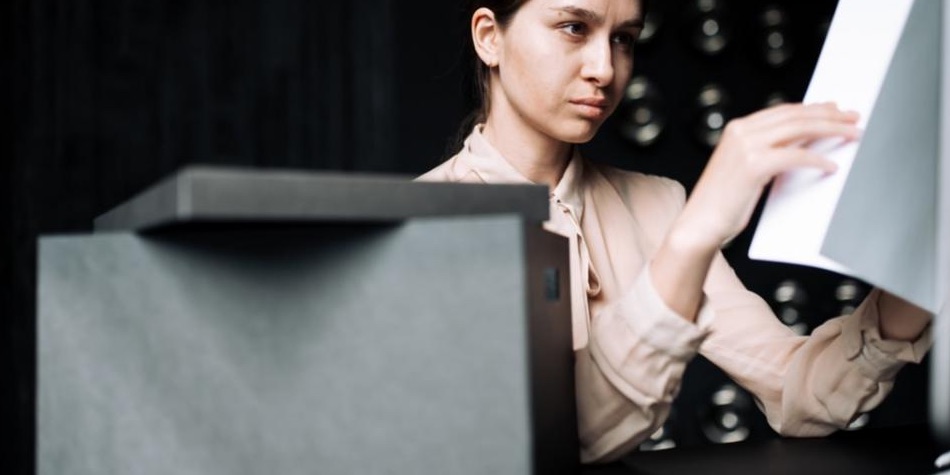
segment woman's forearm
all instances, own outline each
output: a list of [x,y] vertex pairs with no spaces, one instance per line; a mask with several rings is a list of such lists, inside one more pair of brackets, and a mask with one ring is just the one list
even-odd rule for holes
[[702,303],[703,293],[703,286],[713,259],[718,251],[718,246],[698,238],[697,234],[682,227],[675,225],[661,245],[651,262],[650,271],[654,287],[660,296],[670,309],[683,316],[690,321],[694,321]]

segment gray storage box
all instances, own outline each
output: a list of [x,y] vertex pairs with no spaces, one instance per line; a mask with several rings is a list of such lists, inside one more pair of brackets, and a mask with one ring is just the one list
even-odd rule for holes
[[[361,216],[371,205],[344,219],[346,200],[336,203],[334,218],[293,216],[291,226],[264,210],[231,213],[226,226],[195,225],[216,220],[163,211],[162,232],[138,233],[134,228],[155,226],[146,213],[137,213],[137,225],[113,221],[110,228],[124,231],[40,238],[38,302],[38,473],[90,475],[129,474],[474,474],[575,473],[578,466],[566,239],[541,231],[538,215],[526,219],[509,195],[486,211],[454,216],[447,201],[439,212],[416,218],[408,206],[397,219]],[[416,192],[431,186],[388,177],[364,192],[362,199],[392,207],[400,199],[391,195],[393,185]],[[265,187],[248,193],[285,194],[269,204],[271,210],[309,208],[297,200],[314,198]],[[528,202],[546,204],[546,191],[529,186],[506,188]],[[478,198],[491,203],[492,189],[462,185],[456,192],[486,194]],[[294,176],[301,188],[326,176],[304,173]],[[240,172],[241,179],[253,179],[254,172]],[[345,186],[347,176],[332,178]]]

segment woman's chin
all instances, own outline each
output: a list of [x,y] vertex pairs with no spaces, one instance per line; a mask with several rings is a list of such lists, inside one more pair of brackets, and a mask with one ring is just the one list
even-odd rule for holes
[[580,144],[588,142],[594,138],[601,124],[599,122],[595,124],[588,121],[585,121],[577,124],[572,124],[568,127],[563,128],[558,135],[558,139],[564,142],[576,144]]

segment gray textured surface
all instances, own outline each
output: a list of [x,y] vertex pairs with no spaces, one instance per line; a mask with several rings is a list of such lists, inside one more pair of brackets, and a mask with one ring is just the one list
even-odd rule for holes
[[332,219],[350,221],[395,221],[416,217],[516,213],[535,223],[548,219],[547,187],[538,185],[448,183],[442,182],[415,182],[406,176],[224,167],[190,166],[180,171],[98,217],[95,221],[96,231],[146,229],[161,226],[214,222],[323,221]]
[[[572,379],[569,314],[545,315],[561,340],[529,336],[528,314],[526,249],[532,249],[523,222],[513,215],[464,219],[413,220],[398,226],[324,226],[303,230],[169,233],[147,239],[130,232],[43,238],[40,243],[38,314],[38,473],[43,474],[375,474],[531,474],[533,454],[546,454],[545,447],[533,447],[532,427],[544,419],[548,448],[571,448],[567,460],[576,459],[574,412],[558,410],[573,402],[573,392],[547,394],[542,380],[532,396],[529,340],[537,344],[554,341],[559,348],[534,348],[535,354],[559,356],[535,365],[561,384]],[[545,237],[555,256],[533,258],[533,265],[559,265],[566,281],[566,247],[561,238]],[[531,404],[532,399],[552,401],[542,407]]]
[[932,428],[943,448],[950,451],[950,305],[947,301],[950,290],[950,11],[945,2],[941,2],[942,34],[941,67],[942,79],[941,88],[940,143],[938,225],[938,291],[943,291],[943,308],[934,323],[935,342],[930,357],[930,387],[929,408]]
[[862,139],[858,152],[828,229],[821,253],[853,270],[857,277],[897,294],[924,308],[935,311],[936,212],[936,191],[939,130],[940,50],[940,1],[917,1],[913,6]]

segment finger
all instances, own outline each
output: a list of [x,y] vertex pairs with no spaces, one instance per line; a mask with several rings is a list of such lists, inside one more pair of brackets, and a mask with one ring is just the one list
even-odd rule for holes
[[788,116],[804,115],[815,117],[829,116],[843,114],[849,115],[856,114],[856,111],[843,110],[836,102],[830,101],[825,102],[804,104],[805,103],[789,103],[781,104],[762,110],[762,116],[766,119],[784,119]]
[[751,131],[763,130],[790,121],[803,120],[826,120],[850,123],[856,123],[860,115],[854,111],[841,110],[835,103],[805,104],[783,104],[758,112],[747,117],[749,123],[747,128]]
[[857,140],[861,135],[862,130],[852,123],[829,120],[816,120],[799,119],[799,120],[786,122],[763,131],[760,135],[760,139],[764,145],[774,147],[805,146],[819,139],[832,138],[842,138],[848,141]]

